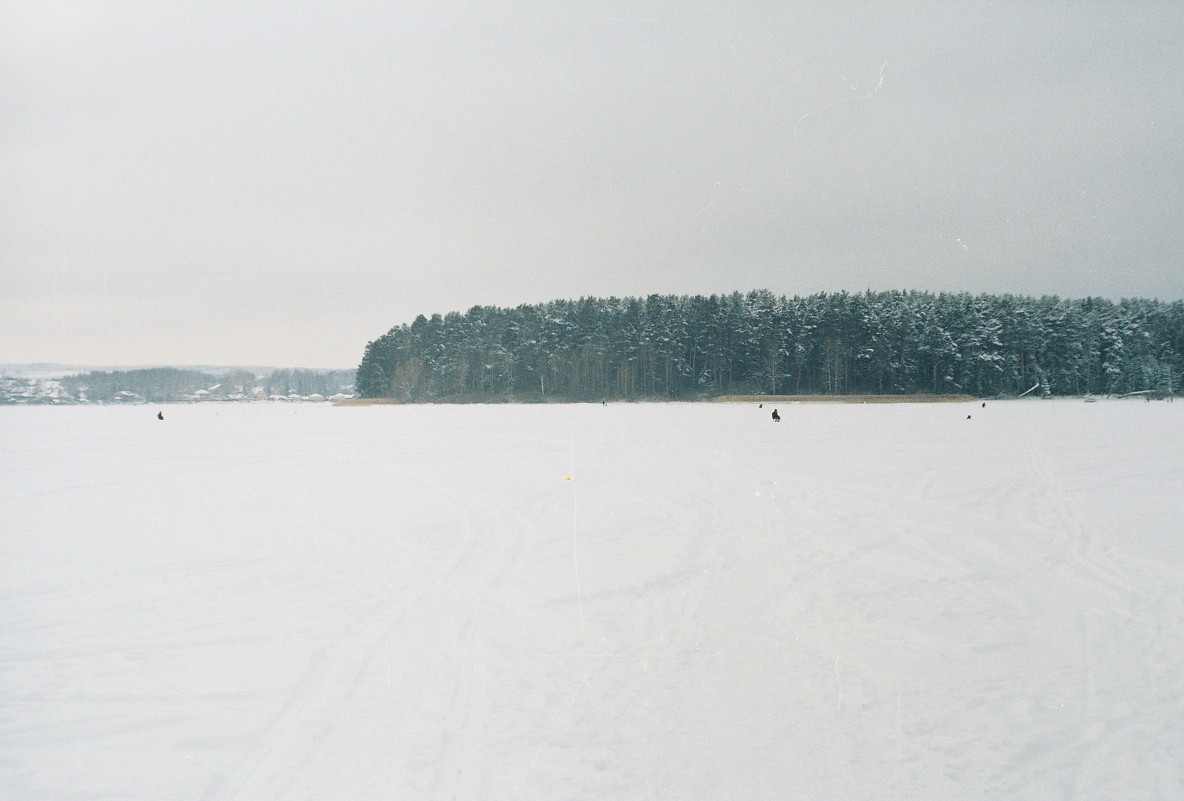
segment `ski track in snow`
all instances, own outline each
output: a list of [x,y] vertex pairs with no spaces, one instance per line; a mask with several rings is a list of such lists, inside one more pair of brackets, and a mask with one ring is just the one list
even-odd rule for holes
[[173,406],[162,423],[150,407],[0,408],[0,767],[0,796],[9,799],[547,799],[666,798],[1005,799],[1177,798],[1184,790],[1184,539],[1184,406],[1161,403],[1028,400],[979,404],[783,405],[780,426],[753,404],[357,407],[242,405]]

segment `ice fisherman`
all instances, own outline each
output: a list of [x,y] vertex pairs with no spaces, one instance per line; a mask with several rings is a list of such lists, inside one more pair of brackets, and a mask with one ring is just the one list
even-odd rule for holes
[[780,416],[777,410],[778,409],[774,409],[771,416],[774,422],[780,422]]

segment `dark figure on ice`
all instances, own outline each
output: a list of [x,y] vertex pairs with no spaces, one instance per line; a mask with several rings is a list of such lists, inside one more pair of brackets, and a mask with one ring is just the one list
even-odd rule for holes
[[163,412],[162,411],[158,411],[157,419],[160,420],[164,420]]
[[774,409],[771,416],[774,422],[780,422],[781,418],[776,408]]

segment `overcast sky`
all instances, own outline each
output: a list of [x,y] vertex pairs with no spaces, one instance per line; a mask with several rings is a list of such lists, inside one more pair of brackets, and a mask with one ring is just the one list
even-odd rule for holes
[[591,295],[707,294],[766,287],[779,294],[897,289],[1184,299],[1184,2],[834,2],[562,2],[86,3],[4,0],[0,4],[0,362],[355,366],[367,342],[418,314]]

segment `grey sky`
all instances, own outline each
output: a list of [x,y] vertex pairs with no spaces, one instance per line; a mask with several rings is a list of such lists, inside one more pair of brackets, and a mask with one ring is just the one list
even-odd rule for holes
[[0,2],[0,362],[235,363],[317,366],[355,366],[367,341],[418,314],[582,296],[728,292],[762,287],[784,294],[882,289],[1184,298],[1184,45],[1184,5],[1177,2],[766,2],[98,3]]

